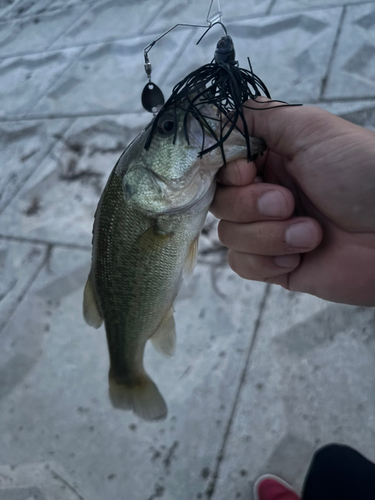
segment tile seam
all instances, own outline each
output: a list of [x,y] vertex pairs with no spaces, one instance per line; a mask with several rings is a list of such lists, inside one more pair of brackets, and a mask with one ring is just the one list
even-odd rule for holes
[[78,16],[73,23],[68,25],[65,30],[58,34],[58,36],[49,44],[49,48],[50,48],[71,29],[77,24],[78,24],[82,17],[93,8],[93,4],[89,4],[88,7],[81,12],[81,15]]
[[26,115],[35,108],[35,107],[48,93],[53,86],[58,83],[58,82],[62,77],[83,53],[85,49],[83,47],[82,50],[78,51],[76,55],[77,56],[72,57],[72,59],[68,65],[63,69],[53,81],[44,92],[44,93],[37,98],[31,106],[27,109],[26,114]]
[[0,240],[13,241],[28,244],[36,244],[48,246],[50,245],[54,247],[58,247],[62,248],[78,250],[87,251],[87,252],[92,250],[92,247],[87,245],[82,245],[71,243],[67,243],[56,241],[50,241],[34,238],[28,238],[20,236],[6,235],[0,234]]
[[160,75],[160,81],[166,80],[165,79],[167,75],[169,71],[170,72],[171,68],[173,69],[176,65],[177,60],[183,55],[189,45],[189,37],[191,34],[194,28],[190,29],[192,30],[189,30],[185,38],[184,39],[184,43],[180,45],[182,46],[178,52],[173,58],[171,62]]
[[358,97],[347,97],[333,98],[329,98],[321,97],[317,102],[329,103],[352,102],[371,101],[375,101],[375,94],[371,95]]
[[[25,121],[57,119],[73,119],[89,117],[111,116],[124,115],[141,114],[147,112],[140,109],[129,112],[123,110],[115,111],[102,111],[104,112],[96,111],[78,114],[71,114],[67,113],[63,114],[53,114],[39,115],[37,114],[33,115],[30,113],[27,115],[18,117],[10,117],[9,119],[6,117],[0,117],[0,122],[12,122]],[[139,95],[141,99],[141,91]]]
[[44,249],[45,255],[41,262],[37,267],[35,272],[32,274],[30,279],[27,283],[25,287],[18,297],[14,305],[12,306],[8,315],[4,322],[1,324],[0,331],[0,335],[21,303],[32,285],[43,268],[48,262],[50,258],[52,250],[53,245],[48,244],[43,246],[47,247]]
[[[85,43],[57,48],[53,48],[50,44],[49,48],[42,51],[28,52],[20,52],[2,57],[0,55],[0,62],[10,58],[29,56],[36,55],[48,52],[57,52],[81,47],[85,48],[94,45],[117,42],[133,40],[136,38],[155,36],[161,33],[150,31],[148,33],[146,27],[139,35],[127,37],[117,38],[116,37],[101,41],[97,41],[89,43]],[[344,7],[341,5],[331,5],[329,6],[321,6],[314,8],[308,8],[304,10],[294,10],[271,14],[274,16],[280,16],[297,15],[302,13],[319,11],[319,10],[323,11],[328,9]],[[230,19],[225,23],[228,24],[239,22],[248,21],[270,17],[266,12],[259,14],[249,14],[248,16]],[[365,3],[346,4],[349,5],[355,5],[372,4],[375,2],[363,2]],[[60,36],[52,44],[56,43],[60,39]],[[87,10],[81,14],[86,14]],[[66,31],[60,35],[62,35],[67,32]],[[67,30],[73,26],[71,25]]]
[[[17,117],[0,117],[0,123],[27,121],[36,121],[64,119],[72,119],[109,116],[130,116],[136,114],[146,113],[141,110],[136,110],[128,112],[122,110],[117,111],[108,111],[76,114],[60,114],[56,115],[52,114],[42,115],[29,115]],[[375,95],[367,95],[369,96],[354,97],[326,98],[322,97],[317,100],[312,100],[304,101],[304,104],[311,105],[317,105],[320,103],[337,103],[371,101],[375,101]]]
[[67,481],[54,470],[52,468],[50,469],[54,476],[58,478],[63,484],[64,485],[74,493],[76,494],[79,500],[85,500],[83,496],[79,493],[75,487]]
[[[0,22],[3,22],[16,20],[20,19],[21,20],[25,20],[30,19],[37,16],[42,16],[45,14],[60,12],[61,11],[66,10],[70,7],[63,7],[57,8],[53,8],[50,10],[44,12],[31,14],[18,15],[10,15],[10,13],[5,17],[1,19],[0,18]],[[96,2],[98,0],[92,0],[88,2],[89,4],[89,9],[91,4]],[[16,6],[12,6],[11,9],[13,8]]]
[[266,15],[268,15],[268,16],[272,14],[272,11],[277,1],[278,0],[272,0],[268,7],[266,11]]
[[167,0],[165,4],[162,8],[157,14],[156,16],[152,16],[152,14],[146,22],[145,26],[142,28],[140,36],[144,36],[147,30],[152,23],[153,20],[157,20],[159,17],[163,15],[163,13],[171,2],[173,1],[171,0]]
[[342,9],[341,15],[339,21],[338,26],[330,55],[327,65],[326,73],[322,79],[321,83],[321,87],[319,97],[319,99],[322,99],[326,90],[333,63],[336,55],[343,26],[346,14],[347,8],[345,5]]
[[258,336],[258,332],[262,321],[264,311],[271,288],[271,284],[266,284],[262,299],[259,307],[258,314],[253,327],[253,333],[248,350],[243,369],[242,370],[231,413],[224,433],[223,440],[220,450],[216,458],[215,468],[211,479],[205,492],[207,499],[211,498],[215,492],[217,479],[219,478],[221,463],[225,455],[226,447],[238,405],[241,392],[245,382],[247,370],[249,365],[251,356]]
[[[15,190],[13,196],[9,200],[7,203],[5,203],[3,207],[0,207],[0,216],[4,211],[11,203],[21,190],[25,184],[32,176],[37,169],[38,171],[38,166],[37,168],[33,170],[23,179],[22,183],[20,183],[19,188]],[[46,159],[51,152],[61,139],[56,139],[47,150],[45,154],[40,160],[38,163],[39,167],[40,166],[42,162]],[[67,127],[63,130],[61,135],[64,136],[71,127],[76,120],[74,118],[71,123],[69,123]],[[25,120],[21,120],[19,121],[23,121]]]
[[[57,50],[51,49],[51,46],[72,27],[71,23],[70,25],[53,39],[47,46],[44,50],[41,50],[33,52],[20,52],[12,54],[2,57],[0,55],[0,62],[10,58],[22,57],[41,54],[47,52],[52,52]],[[22,21],[23,20],[28,18],[10,18],[4,21],[3,20],[3,24],[8,24],[13,23],[19,19]],[[73,24],[79,21],[84,14],[91,8],[90,4],[87,8],[82,11],[80,15],[76,19]],[[38,14],[30,15],[30,19],[38,16]],[[64,49],[77,48],[81,46],[79,45],[75,47],[67,47]],[[51,11],[55,13],[60,11]],[[2,22],[0,19],[0,24]]]
[[373,5],[375,2],[374,0],[369,1],[357,2],[344,2],[340,4],[333,4],[319,5],[315,7],[307,7],[299,9],[293,9],[289,10],[272,12],[271,15],[277,16],[278,15],[284,15],[301,13],[312,12],[319,10],[323,11],[326,10],[336,8],[352,7],[366,5]]

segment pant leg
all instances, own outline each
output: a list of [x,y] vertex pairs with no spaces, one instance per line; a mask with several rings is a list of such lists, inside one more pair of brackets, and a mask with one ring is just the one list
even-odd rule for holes
[[372,463],[355,450],[347,446],[335,444],[330,444],[317,451],[314,456],[304,483],[302,496],[302,500],[375,500],[375,464]]

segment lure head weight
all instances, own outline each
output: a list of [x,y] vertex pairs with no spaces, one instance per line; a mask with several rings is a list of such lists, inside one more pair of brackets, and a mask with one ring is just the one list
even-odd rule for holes
[[228,35],[226,35],[219,40],[216,47],[214,58],[217,63],[222,62],[229,63],[235,60],[235,51],[233,42],[232,38]]

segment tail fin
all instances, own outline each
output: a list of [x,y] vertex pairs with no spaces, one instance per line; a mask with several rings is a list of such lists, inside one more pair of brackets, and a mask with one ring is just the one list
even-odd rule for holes
[[109,377],[109,396],[113,406],[120,409],[131,410],[140,417],[146,420],[154,420],[166,418],[167,413],[167,406],[163,397],[155,384],[147,374],[143,374],[135,382],[129,383],[125,383],[118,380],[113,377],[110,370]]

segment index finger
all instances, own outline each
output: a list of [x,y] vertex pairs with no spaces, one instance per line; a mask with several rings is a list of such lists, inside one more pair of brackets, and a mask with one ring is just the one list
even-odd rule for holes
[[243,159],[239,159],[228,163],[220,169],[217,175],[217,179],[221,184],[231,186],[245,186],[251,184],[254,180],[257,174],[257,168],[254,162],[248,162]]
[[[270,150],[278,154],[289,157],[293,157],[311,144],[317,143],[321,142],[324,132],[330,129],[333,120],[337,120],[337,117],[319,108],[307,106],[291,106],[281,102],[276,102],[261,96],[254,100],[249,100],[243,104],[244,113],[249,135],[263,139]],[[240,120],[237,124],[239,128],[243,129],[243,125]]]

